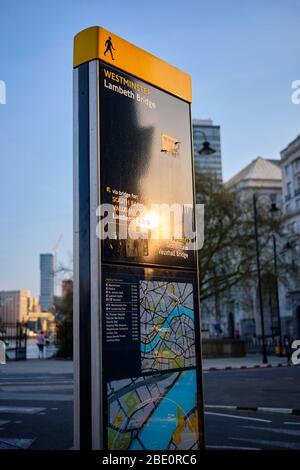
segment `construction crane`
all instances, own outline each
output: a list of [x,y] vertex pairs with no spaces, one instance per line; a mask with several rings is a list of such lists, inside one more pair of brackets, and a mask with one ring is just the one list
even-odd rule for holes
[[61,241],[63,234],[61,233],[56,242],[52,250],[54,257],[54,271],[53,275],[54,279],[54,290],[56,285],[57,267],[57,255],[58,247]]

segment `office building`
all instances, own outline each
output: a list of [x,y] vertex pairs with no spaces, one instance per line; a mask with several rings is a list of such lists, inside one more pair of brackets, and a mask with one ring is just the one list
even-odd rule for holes
[[25,322],[27,321],[30,308],[32,300],[30,291],[26,290],[17,290],[13,291],[0,291],[0,323],[9,324],[14,324],[17,322]]
[[[221,149],[220,126],[214,125],[211,119],[204,120],[200,119],[193,119],[192,122],[193,139],[194,155],[195,172],[214,175],[222,183],[222,162]],[[209,155],[199,154],[199,150],[203,147],[203,142],[208,142],[211,148],[214,152]]]
[[50,253],[40,254],[40,307],[42,311],[49,311],[53,308],[54,300],[54,255]]

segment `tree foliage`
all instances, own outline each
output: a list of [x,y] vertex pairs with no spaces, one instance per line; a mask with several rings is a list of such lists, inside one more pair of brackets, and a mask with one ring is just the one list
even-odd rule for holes
[[[249,284],[257,279],[257,271],[253,204],[252,197],[242,199],[240,192],[231,192],[214,178],[206,175],[196,174],[196,183],[197,203],[203,203],[205,208],[204,225],[204,246],[199,252],[199,274],[201,298],[203,300],[222,293],[237,285],[246,289]],[[278,277],[283,283],[289,276],[297,274],[297,266],[292,261],[293,256],[287,256],[287,236],[283,217],[279,215],[274,218],[270,212],[271,202],[269,196],[258,193],[257,200],[257,217],[260,259],[262,275],[271,280],[271,272],[274,276],[273,233],[276,237],[278,252]],[[289,248],[294,250],[297,244],[298,236],[289,234]]]
[[58,357],[71,358],[73,355],[73,291],[71,287],[66,293],[57,307],[57,334],[56,338],[58,347]]

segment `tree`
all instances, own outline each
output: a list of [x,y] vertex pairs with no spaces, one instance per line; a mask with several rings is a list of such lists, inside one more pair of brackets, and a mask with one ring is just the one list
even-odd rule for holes
[[[212,176],[196,174],[196,183],[197,203],[205,204],[204,229],[204,246],[199,252],[199,276],[201,301],[214,297],[216,304],[216,312],[218,312],[218,300],[221,293],[228,291],[235,286],[246,289],[250,283],[257,280],[256,250],[254,232],[254,220],[252,198],[244,198],[242,201],[239,193],[230,191]],[[274,233],[277,238],[278,254],[278,277],[281,282],[287,282],[290,277],[298,274],[298,267],[286,253],[287,235],[283,215],[274,219],[270,213],[270,199],[258,198],[258,215],[257,219],[259,231],[259,246],[261,258],[261,273],[266,276],[274,273],[274,263],[272,237]],[[290,233],[288,237],[290,247],[295,250],[300,237]]]
[[57,334],[58,356],[63,357],[73,357],[73,291],[71,288],[65,295],[62,300],[58,307],[58,312],[59,318],[57,321]]

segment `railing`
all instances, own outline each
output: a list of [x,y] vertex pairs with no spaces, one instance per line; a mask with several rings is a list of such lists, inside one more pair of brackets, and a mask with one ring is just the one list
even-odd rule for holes
[[[262,350],[262,340],[261,336],[258,336],[258,337],[250,339],[251,340],[246,340],[246,352],[249,353],[260,353]],[[267,354],[275,354],[275,350],[276,346],[278,343],[278,337],[271,336],[267,336],[265,337],[265,341],[267,352]]]
[[26,354],[27,344],[27,324],[18,322],[16,323],[0,323],[0,340],[4,342],[6,346],[6,358],[10,360],[26,360],[27,356]]

